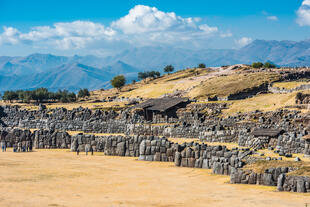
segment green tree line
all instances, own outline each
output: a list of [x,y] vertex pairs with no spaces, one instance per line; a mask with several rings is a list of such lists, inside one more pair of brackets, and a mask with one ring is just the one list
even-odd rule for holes
[[[37,88],[39,89],[31,90],[27,90],[5,91],[2,96],[3,101],[20,101],[26,103],[28,103],[34,101],[38,103],[48,102],[52,101],[53,102],[64,102],[62,103],[74,102],[77,100],[77,96],[74,92],[70,92],[67,90],[59,90],[56,92],[47,91],[49,90],[46,88]],[[80,98],[90,95],[88,89],[80,89],[78,96]]]

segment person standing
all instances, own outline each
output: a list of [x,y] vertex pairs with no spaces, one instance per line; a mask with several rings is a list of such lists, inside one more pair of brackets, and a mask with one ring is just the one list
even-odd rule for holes
[[21,152],[22,148],[21,150],[21,142],[18,142],[17,146],[18,144],[18,150],[16,151]]
[[26,141],[25,146],[26,144],[25,148],[27,153],[29,150],[29,141]]
[[3,153],[4,151],[4,141],[2,139],[1,143],[1,147]]
[[29,151],[32,151],[32,140],[30,140],[29,143]]
[[89,147],[87,143],[85,146],[85,151],[86,155],[88,155]]

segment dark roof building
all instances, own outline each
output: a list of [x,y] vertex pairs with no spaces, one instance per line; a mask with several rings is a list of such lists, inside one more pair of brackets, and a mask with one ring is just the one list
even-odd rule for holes
[[138,108],[143,109],[145,113],[145,117],[147,120],[151,120],[153,116],[153,114],[159,114],[166,115],[169,117],[176,117],[176,110],[179,108],[184,108],[189,102],[190,101],[186,98],[172,98],[168,97],[164,98],[150,99],[146,101],[135,106],[134,108]]

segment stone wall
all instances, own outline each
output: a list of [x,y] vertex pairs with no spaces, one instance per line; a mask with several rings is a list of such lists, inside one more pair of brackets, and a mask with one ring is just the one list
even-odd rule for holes
[[310,145],[305,142],[307,141],[302,138],[306,135],[305,131],[302,131],[298,133],[294,132],[287,132],[275,138],[265,137],[256,137],[250,133],[240,133],[238,137],[238,145],[241,146],[252,147],[250,148],[259,149],[272,148],[276,149],[280,152],[283,152],[283,154],[290,153],[301,153],[310,154]]
[[310,84],[303,84],[303,85],[290,89],[284,88],[274,87],[271,85],[268,86],[268,91],[272,93],[281,93],[279,94],[287,93],[291,93],[295,91],[305,90],[309,90],[310,88]]
[[152,161],[173,162],[175,158],[175,153],[180,150],[179,149],[179,145],[171,142],[164,138],[158,139],[160,138],[155,138],[157,139],[148,139],[144,140],[140,143],[139,150],[139,160]]
[[201,168],[208,169],[212,169],[213,173],[217,174],[221,174],[230,175],[231,171],[240,168],[245,164],[242,160],[243,159],[252,153],[252,151],[245,150],[245,151],[236,149],[234,150],[229,150],[224,146],[209,146],[205,144],[191,143],[185,143],[181,144],[173,143],[165,139],[157,139],[153,140],[143,140],[140,145],[140,153],[139,160],[154,161],[174,162],[176,166],[182,167]]
[[10,130],[0,130],[0,140],[6,142],[7,147],[11,147],[16,146],[17,148],[18,143],[21,143],[21,147],[25,147],[29,145],[31,141],[32,143],[33,141],[34,135],[32,134],[30,130],[12,129]]
[[256,173],[250,170],[246,171],[242,170],[243,169],[238,169],[232,172],[230,178],[230,183],[235,184],[254,184],[270,186],[277,186],[277,190],[282,191],[299,192],[301,193],[310,192],[310,177],[304,176],[296,176],[288,175],[286,174],[293,171],[296,169],[285,167],[281,167],[275,168],[266,169],[264,173]]
[[250,170],[246,170],[240,169],[236,170],[231,173],[230,182],[230,183],[235,184],[254,184],[270,186],[277,186],[278,177],[283,173],[287,173],[293,170],[292,168],[284,167],[281,167],[277,168],[273,168],[267,169],[262,173],[256,173]]
[[310,191],[310,177],[302,176],[289,176],[285,174],[282,174],[278,177],[277,190],[282,191],[298,192],[303,193],[309,193]]
[[[297,152],[302,153],[306,151],[307,146],[302,138],[310,132],[308,127],[310,118],[295,111],[281,110],[273,112],[259,112],[259,111],[221,118],[213,115],[203,115],[199,112],[207,105],[203,104],[198,104],[190,107],[194,110],[190,112],[182,110],[177,113],[181,120],[174,119],[175,123],[165,123],[149,122],[142,119],[138,113],[131,114],[127,111],[123,111],[119,113],[108,111],[92,110],[80,108],[72,110],[67,110],[62,108],[50,110],[42,110],[32,111],[22,110],[17,107],[0,107],[2,110],[2,121],[8,126],[29,129],[44,129],[52,131],[79,131],[97,133],[102,133],[132,135],[159,136],[182,138],[199,138],[203,141],[214,142],[237,142],[242,146],[252,147],[259,144],[263,147],[280,147],[284,150],[292,153]],[[272,128],[284,130],[284,134],[275,140],[268,140],[251,136],[251,131],[255,128]],[[52,148],[56,145],[47,143],[44,147]],[[69,144],[64,142],[63,147]],[[216,107],[211,104],[210,107]]]
[[213,173],[218,174],[222,174],[229,175],[233,170],[238,168],[242,168],[245,163],[241,160],[253,152],[249,151],[235,150],[229,150],[224,146],[218,145],[220,146],[208,146],[204,144],[200,144],[194,143],[192,147],[186,147],[180,152],[176,152],[175,157],[175,165],[183,167],[192,167],[199,168],[212,169]]
[[34,131],[33,136],[34,134],[33,139],[34,147],[37,149],[69,149],[71,145],[71,137],[67,132],[51,130],[45,130],[42,129]]

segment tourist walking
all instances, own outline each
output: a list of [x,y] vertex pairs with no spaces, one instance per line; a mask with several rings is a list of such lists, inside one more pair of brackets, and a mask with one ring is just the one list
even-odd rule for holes
[[25,145],[26,144],[25,148],[27,153],[29,150],[29,141],[26,141]]
[[16,151],[21,152],[22,148],[21,150],[21,142],[18,142],[17,147],[18,145],[18,150]]
[[5,152],[6,150],[6,144],[4,140],[1,141],[1,146],[2,152]]
[[29,143],[29,150],[31,153],[32,149],[32,140],[30,140]]
[[88,155],[89,147],[87,143],[85,146],[85,151],[86,155]]

